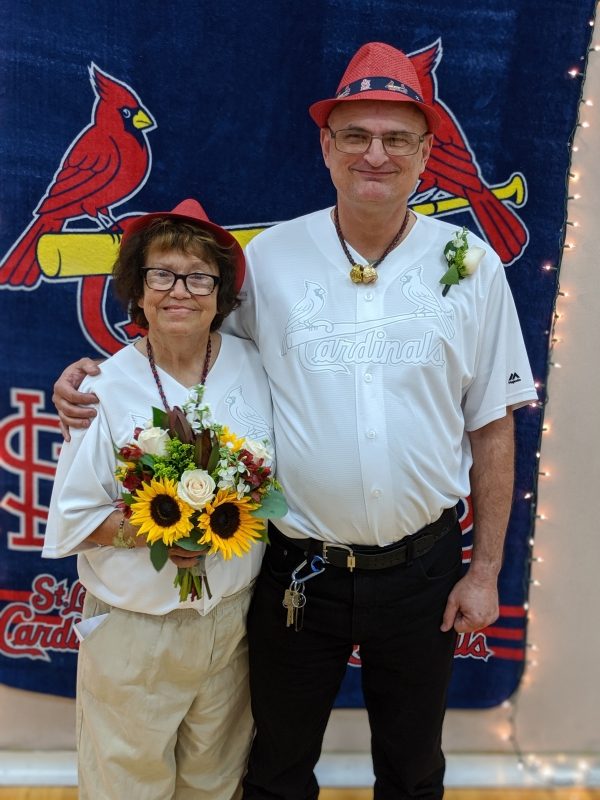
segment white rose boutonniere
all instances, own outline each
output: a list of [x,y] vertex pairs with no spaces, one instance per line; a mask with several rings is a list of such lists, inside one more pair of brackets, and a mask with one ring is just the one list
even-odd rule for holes
[[216,486],[215,482],[209,473],[201,469],[189,470],[182,473],[177,489],[178,496],[191,507],[198,510],[203,509],[207,502],[213,497]]
[[167,456],[167,443],[170,439],[168,432],[160,427],[149,427],[140,431],[137,439],[137,443],[142,452],[150,455],[163,456]]
[[456,232],[452,239],[447,243],[444,249],[444,255],[449,267],[440,280],[444,287],[442,295],[446,295],[452,285],[458,284],[461,279],[474,273],[477,269],[486,251],[478,246],[469,246],[467,240],[467,230],[464,226],[460,231]]

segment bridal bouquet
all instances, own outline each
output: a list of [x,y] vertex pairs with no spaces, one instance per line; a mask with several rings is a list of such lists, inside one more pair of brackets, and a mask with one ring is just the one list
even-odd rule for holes
[[[202,555],[219,554],[225,559],[245,555],[255,542],[267,540],[266,519],[283,517],[287,512],[287,505],[279,484],[272,475],[273,452],[269,443],[239,437],[213,420],[209,406],[203,403],[204,385],[192,388],[188,402],[167,412],[153,407],[152,421],[143,429],[135,429],[134,441],[117,450],[118,465],[115,474],[123,486],[122,499],[126,516],[138,528],[137,535],[144,535],[149,546],[151,561],[157,571],[168,561],[169,546],[175,545]],[[203,585],[211,596],[200,558],[200,566],[178,569],[175,581],[182,601],[201,597]]]

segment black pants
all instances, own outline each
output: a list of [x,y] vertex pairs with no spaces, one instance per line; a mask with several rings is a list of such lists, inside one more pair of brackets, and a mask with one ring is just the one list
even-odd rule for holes
[[344,675],[353,644],[360,644],[363,692],[370,723],[372,755],[375,775],[374,800],[442,799],[445,761],[441,748],[441,734],[455,643],[454,632],[442,633],[440,627],[446,600],[461,571],[461,530],[458,524],[427,553],[410,564],[379,570],[350,570],[327,566],[324,573],[306,582],[306,602],[302,631],[286,628],[286,611],[282,605],[284,590],[289,586],[291,572],[303,559],[303,552],[277,533],[271,537],[248,617],[251,695],[256,732],[244,786],[244,800],[317,800],[319,788],[314,773],[330,711]]

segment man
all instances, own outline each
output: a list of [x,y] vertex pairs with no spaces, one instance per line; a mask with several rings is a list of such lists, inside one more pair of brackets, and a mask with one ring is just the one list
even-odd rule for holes
[[[440,279],[448,267],[443,250],[457,232],[455,226],[409,212],[407,202],[429,157],[438,120],[435,110],[423,101],[418,79],[407,56],[386,44],[370,43],[359,49],[350,62],[334,98],[314,103],[309,112],[319,127],[323,157],[337,191],[337,206],[270,228],[247,247],[246,300],[233,323],[237,333],[257,343],[272,389],[278,471],[291,511],[274,527],[248,619],[253,709],[257,727],[243,793],[246,800],[317,800],[318,788],[314,772],[328,718],[354,644],[360,644],[364,696],[371,728],[376,800],[442,799],[444,767],[441,733],[456,634],[483,628],[498,617],[497,581],[512,493],[514,447],[512,409],[536,398],[513,302],[498,256],[473,235],[469,242],[486,250],[478,270],[443,294]],[[460,531],[454,506],[470,492],[474,503],[475,537],[471,567],[462,579]],[[73,402],[82,399],[69,388],[79,372],[73,368],[55,389]],[[73,420],[73,407],[62,403],[67,422]],[[519,384],[507,382],[514,371],[522,378]]]

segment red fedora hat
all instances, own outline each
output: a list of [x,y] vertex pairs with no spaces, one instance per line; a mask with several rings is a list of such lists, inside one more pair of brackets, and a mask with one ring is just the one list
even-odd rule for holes
[[413,65],[405,53],[387,44],[379,42],[371,42],[362,46],[351,59],[338,86],[335,98],[319,101],[310,106],[309,111],[312,118],[319,127],[326,127],[329,116],[332,110],[338,103],[365,100],[409,102],[416,106],[426,117],[429,131],[434,132],[439,125],[441,119],[433,107],[424,101],[420,83]]
[[120,222],[123,228],[121,243],[122,245],[132,234],[140,232],[149,226],[153,220],[160,218],[176,219],[190,222],[212,234],[215,240],[221,245],[232,249],[235,266],[235,278],[234,287],[236,292],[240,291],[244,279],[246,264],[244,254],[240,245],[233,235],[225,229],[210,221],[203,208],[199,202],[193,199],[186,199],[179,203],[172,211],[164,212],[154,212]]

